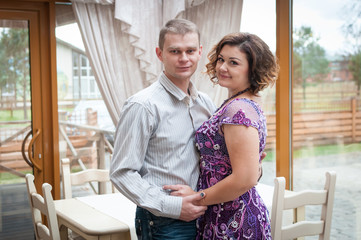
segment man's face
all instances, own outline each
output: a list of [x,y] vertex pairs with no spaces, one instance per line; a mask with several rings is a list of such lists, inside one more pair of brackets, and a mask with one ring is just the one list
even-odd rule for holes
[[163,62],[165,75],[174,83],[184,81],[188,81],[193,74],[196,70],[198,62],[201,56],[202,48],[199,43],[199,41],[197,33],[188,33],[184,35],[168,33],[165,37],[165,41],[164,43],[163,50],[157,48],[156,51],[158,58]]

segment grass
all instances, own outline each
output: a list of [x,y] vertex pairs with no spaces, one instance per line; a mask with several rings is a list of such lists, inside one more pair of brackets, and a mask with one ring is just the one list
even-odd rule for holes
[[[25,179],[21,177],[19,177],[13,174],[6,172],[1,172],[0,175],[0,185],[7,184],[21,183],[25,182]],[[71,169],[71,172],[78,172],[82,170],[80,166],[76,166]],[[32,175],[32,171],[30,170],[26,170],[28,171],[19,171],[22,173],[26,175],[27,173],[31,173]]]
[[[11,116],[11,111],[9,110],[0,110],[0,121],[11,121],[24,120],[24,111],[22,110],[13,110],[13,116]],[[28,110],[28,117],[30,120],[31,116],[31,112],[32,111]]]
[[[318,156],[323,156],[340,154],[344,153],[357,152],[361,152],[361,143],[352,143],[354,144],[344,145],[332,145],[316,146],[311,149],[307,148],[302,148],[294,150],[293,154],[293,158],[295,159],[303,157]],[[271,150],[267,150],[269,151],[266,151],[267,155],[264,161],[269,162],[275,161],[275,151]]]
[[[25,182],[25,179],[21,177],[19,177],[13,174],[7,172],[4,172],[0,173],[0,185],[4,184],[8,184],[21,183]],[[24,174],[31,173],[33,172],[30,170],[26,170],[28,171],[19,171]]]
[[320,156],[335,155],[344,153],[357,152],[361,152],[361,143],[352,143],[354,144],[344,145],[330,145],[318,146],[311,149],[311,151],[307,148],[302,148],[294,152],[294,158],[306,157],[311,156]]

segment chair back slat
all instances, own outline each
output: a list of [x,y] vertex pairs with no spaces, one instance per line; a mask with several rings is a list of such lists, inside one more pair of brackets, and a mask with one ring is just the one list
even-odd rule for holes
[[[326,178],[325,185],[323,190],[304,190],[300,192],[287,192],[287,196],[285,193],[285,177],[276,177],[275,182],[271,218],[271,225],[272,239],[294,239],[299,237],[319,235],[319,239],[330,239],[330,235],[332,216],[334,199],[336,178],[336,173],[332,171],[333,172],[326,172]],[[303,209],[308,205],[317,205],[322,206],[322,210],[320,214],[320,219],[315,221],[305,220],[304,219],[287,226],[282,226],[283,218],[283,210],[302,208]]]
[[[294,224],[288,226],[282,227],[282,239],[295,239],[299,237],[306,236],[311,236],[318,235],[322,233],[324,228],[324,221],[301,221],[303,222],[298,222]],[[307,235],[304,234],[307,233]]]
[[[51,194],[52,186],[46,182],[42,186],[42,190],[43,196],[37,193],[34,182],[34,176],[31,174],[26,174],[26,181],[28,193],[29,203],[32,211],[33,223],[35,234],[37,240],[47,239],[50,240],[60,240],[60,236],[58,223],[56,213],[54,202]],[[47,225],[44,224],[42,220],[42,215],[46,217],[47,221]]]
[[301,206],[310,205],[321,205],[325,203],[326,203],[328,191],[326,190],[308,190],[310,191],[306,191],[298,192],[296,193],[291,196],[285,196],[284,205],[284,209],[289,209],[296,208]]
[[[92,184],[95,182],[102,184],[111,183],[110,181],[109,170],[103,169],[88,169],[80,171],[81,172],[71,173],[70,168],[70,161],[67,157],[61,160],[62,177],[63,195],[65,199],[72,198],[72,186],[82,185],[88,183],[90,184],[96,194],[98,193]],[[100,194],[106,193],[105,188],[100,188],[99,193]],[[113,193],[116,191],[112,184],[111,191]]]
[[71,184],[74,185],[81,185],[85,183],[94,181],[101,182],[108,182],[110,181],[109,170],[99,169],[88,169],[80,172],[74,173],[70,175],[71,177]]

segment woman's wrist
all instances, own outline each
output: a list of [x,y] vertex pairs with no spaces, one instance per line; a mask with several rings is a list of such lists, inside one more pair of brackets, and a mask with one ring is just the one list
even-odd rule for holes
[[206,196],[206,193],[202,190],[198,192],[202,198],[199,200],[200,204],[204,206],[206,206],[205,200]]

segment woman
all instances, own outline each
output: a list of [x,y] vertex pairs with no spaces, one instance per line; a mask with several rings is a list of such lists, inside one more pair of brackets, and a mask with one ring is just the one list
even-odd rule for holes
[[[271,239],[271,233],[269,215],[267,208],[255,188],[259,175],[258,171],[262,153],[265,147],[267,130],[265,117],[260,106],[257,102],[259,98],[258,93],[275,82],[279,69],[276,59],[265,42],[255,35],[247,33],[234,33],[225,36],[211,51],[208,56],[210,62],[206,65],[208,74],[213,82],[227,88],[229,96],[209,120],[204,123],[196,132],[196,145],[200,152],[200,176],[197,188],[204,197],[201,201],[201,205],[209,205],[206,213],[197,220],[197,239]],[[183,196],[194,193],[189,187],[181,185],[170,185],[163,188],[173,190],[172,195]]]

